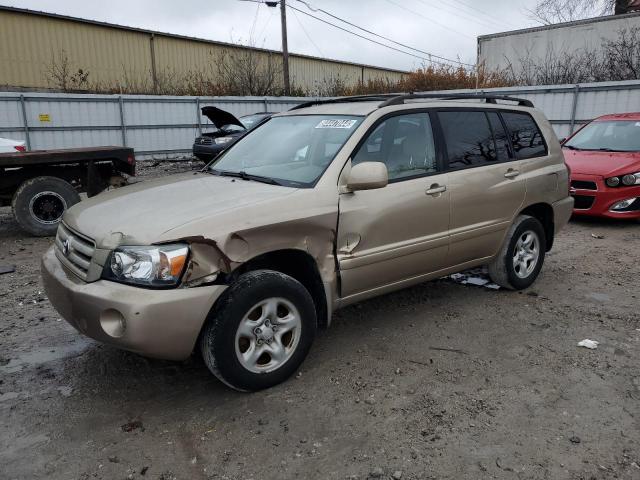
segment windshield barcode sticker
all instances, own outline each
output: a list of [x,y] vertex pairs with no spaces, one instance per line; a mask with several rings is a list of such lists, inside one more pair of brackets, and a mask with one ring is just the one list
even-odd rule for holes
[[330,128],[345,129],[349,129],[358,122],[357,120],[349,119],[350,120],[342,119],[325,119],[320,122],[315,128]]

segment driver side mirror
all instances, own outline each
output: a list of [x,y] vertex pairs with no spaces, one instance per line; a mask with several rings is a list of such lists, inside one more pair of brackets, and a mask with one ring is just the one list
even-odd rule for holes
[[381,162],[364,162],[356,164],[352,167],[347,180],[347,189],[352,192],[360,190],[368,190],[382,188],[388,184],[388,173],[386,165]]

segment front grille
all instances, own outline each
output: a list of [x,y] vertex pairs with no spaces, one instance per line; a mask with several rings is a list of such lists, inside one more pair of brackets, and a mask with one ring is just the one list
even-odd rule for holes
[[196,141],[197,144],[202,145],[212,145],[213,143],[213,139],[208,137],[199,137]]
[[62,263],[78,276],[86,281],[87,276],[95,249],[95,245],[92,240],[73,231],[63,223],[60,223],[57,232],[55,243],[56,252],[58,257]]
[[595,197],[591,196],[573,195],[574,201],[574,209],[585,210],[590,209],[595,201]]
[[575,189],[588,190],[597,190],[597,185],[596,183],[592,181],[572,180],[571,183],[571,187]]

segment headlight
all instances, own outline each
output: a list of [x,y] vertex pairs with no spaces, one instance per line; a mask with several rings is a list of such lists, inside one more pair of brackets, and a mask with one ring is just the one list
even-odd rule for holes
[[215,138],[214,140],[216,144],[225,144],[230,142],[234,139],[231,137],[217,137],[219,138]]
[[150,287],[164,287],[177,285],[185,268],[189,251],[188,246],[181,244],[169,244],[158,246],[121,246],[112,251],[104,267],[102,278],[119,282]]
[[606,185],[610,187],[626,186],[639,185],[640,183],[640,172],[636,173],[630,174],[607,178],[605,181]]
[[607,186],[611,187],[615,187],[619,185],[620,183],[620,178],[618,177],[611,177],[607,179],[606,178],[606,182]]

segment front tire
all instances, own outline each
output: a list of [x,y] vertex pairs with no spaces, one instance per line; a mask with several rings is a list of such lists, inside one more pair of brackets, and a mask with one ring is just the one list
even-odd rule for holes
[[535,282],[543,265],[546,251],[546,238],[543,226],[536,218],[526,215],[518,215],[508,232],[503,246],[498,254],[488,266],[489,275],[493,282],[507,289],[516,290],[526,289]]
[[256,391],[274,386],[289,378],[299,367],[307,355],[315,336],[317,321],[313,299],[303,285],[293,278],[279,272],[267,270],[259,270],[243,274],[229,287],[210,312],[200,338],[200,348],[206,365],[213,374],[228,386],[241,391]]

